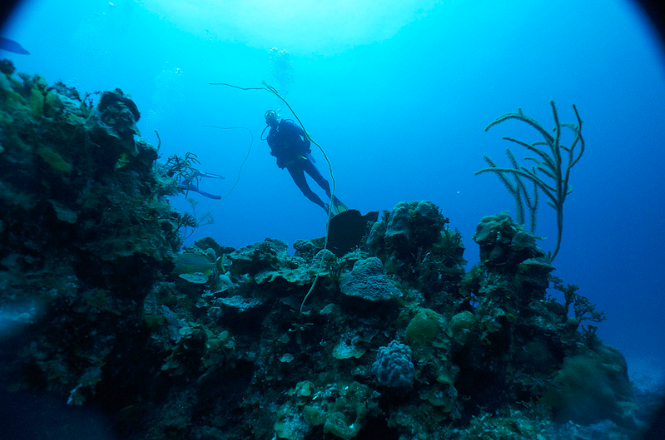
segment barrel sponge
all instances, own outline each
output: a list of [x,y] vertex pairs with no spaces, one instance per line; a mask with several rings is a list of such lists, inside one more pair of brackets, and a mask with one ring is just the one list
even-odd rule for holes
[[391,387],[403,387],[410,386],[413,382],[415,374],[414,366],[411,359],[411,350],[409,346],[402,344],[393,339],[388,346],[379,348],[376,360],[372,366],[372,372],[376,375],[379,382],[383,385]]

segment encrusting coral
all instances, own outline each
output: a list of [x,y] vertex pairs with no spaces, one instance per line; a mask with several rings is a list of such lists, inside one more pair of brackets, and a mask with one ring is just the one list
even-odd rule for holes
[[[530,233],[504,213],[483,218],[474,237],[480,248],[481,262],[466,271],[461,237],[436,205],[428,201],[402,202],[372,225],[367,240],[341,257],[306,240],[297,241],[293,256],[284,242],[272,238],[234,251],[208,237],[184,248],[189,255],[206,255],[209,277],[196,284],[179,278],[173,262],[182,245],[182,216],[170,208],[166,196],[177,188],[149,165],[157,153],[146,141],[134,139],[137,114],[128,96],[117,90],[103,94],[97,107],[63,86],[49,87],[40,76],[18,80],[6,72],[0,76],[0,207],[1,211],[0,308],[16,322],[14,333],[3,339],[3,352],[12,361],[1,364],[4,389],[14,392],[45,392],[65,403],[99,408],[120,438],[263,439],[361,439],[548,438],[565,429],[580,436],[586,425],[606,420],[613,436],[634,429],[635,403],[622,354],[601,342],[593,327],[570,321],[567,309],[592,322],[603,317],[577,289],[551,277],[553,266]],[[566,295],[565,305],[546,293],[551,282]],[[319,276],[305,314],[300,313],[301,302]],[[579,404],[583,399],[594,404],[588,408]],[[62,427],[71,434],[77,426]],[[579,381],[590,374],[595,381]]]

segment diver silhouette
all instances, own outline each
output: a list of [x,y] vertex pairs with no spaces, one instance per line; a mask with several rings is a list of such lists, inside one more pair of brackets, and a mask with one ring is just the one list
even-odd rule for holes
[[[266,124],[271,128],[265,139],[271,150],[271,155],[276,157],[278,166],[282,169],[286,168],[297,186],[307,198],[324,209],[327,215],[330,211],[329,206],[317,194],[312,191],[306,180],[305,174],[306,172],[326,193],[330,199],[331,195],[330,184],[322,175],[315,165],[315,161],[311,156],[310,141],[303,129],[292,121],[287,119],[280,120],[276,110],[267,110],[264,115]],[[338,198],[334,196],[332,214],[335,215],[348,209]]]

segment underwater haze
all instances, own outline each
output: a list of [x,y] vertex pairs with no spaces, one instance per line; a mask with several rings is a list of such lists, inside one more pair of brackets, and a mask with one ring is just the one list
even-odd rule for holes
[[[157,146],[159,133],[162,157],[196,153],[202,171],[223,175],[225,179],[202,179],[201,190],[226,197],[220,203],[194,192],[171,199],[176,209],[200,216],[212,209],[214,223],[193,230],[187,242],[209,235],[223,245],[238,248],[272,237],[288,242],[321,237],[326,233],[326,213],[303,196],[286,171],[278,168],[265,140],[264,111],[275,108],[283,118],[298,119],[325,154],[312,144],[316,165],[330,182],[333,171],[335,195],[346,205],[362,212],[390,210],[400,201],[431,200],[462,234],[469,268],[478,261],[478,247],[471,238],[481,217],[516,210],[513,197],[493,173],[473,174],[486,167],[485,154],[501,166],[511,167],[504,151],[509,145],[519,161],[533,154],[501,138],[508,136],[531,143],[540,140],[536,130],[519,121],[507,121],[485,132],[485,127],[501,115],[520,109],[549,130],[555,127],[550,101],[555,101],[560,123],[576,123],[574,104],[583,122],[585,153],[571,171],[572,192],[565,202],[563,235],[554,275],[580,287],[580,292],[608,316],[597,333],[605,343],[618,348],[626,356],[632,380],[663,383],[665,359],[663,269],[665,265],[665,123],[665,66],[662,46],[636,3],[623,0],[433,0],[411,1],[348,0],[335,2],[271,0],[233,1],[175,1],[159,0],[75,1],[36,0],[23,2],[1,32],[30,51],[29,56],[0,50],[0,55],[13,61],[19,72],[42,74],[50,84],[58,80],[87,92],[120,88],[137,104],[142,116],[137,124],[144,139]],[[557,234],[556,213],[541,197],[536,234],[545,252],[554,249]],[[279,91],[293,111],[277,96],[263,88],[263,81]]]

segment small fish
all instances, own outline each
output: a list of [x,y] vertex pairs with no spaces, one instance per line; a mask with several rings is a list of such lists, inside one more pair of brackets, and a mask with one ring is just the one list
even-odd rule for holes
[[225,273],[226,271],[224,267],[224,256],[217,258],[216,262],[212,262],[206,257],[199,254],[187,252],[187,253],[180,254],[176,257],[175,264],[175,274],[183,274],[202,273],[210,275],[215,268],[221,273]]
[[17,42],[13,40],[2,37],[0,37],[0,49],[9,51],[14,53],[21,54],[29,54],[29,52],[25,49]]

